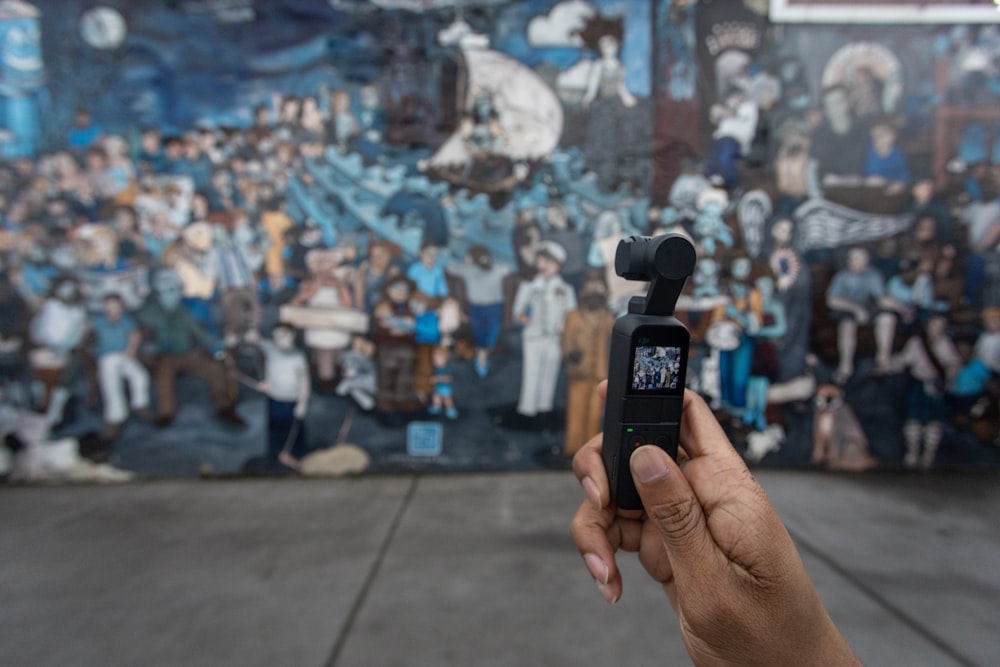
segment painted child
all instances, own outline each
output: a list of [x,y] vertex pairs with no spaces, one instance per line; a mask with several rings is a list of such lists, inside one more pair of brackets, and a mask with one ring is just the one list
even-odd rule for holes
[[454,404],[452,383],[453,379],[450,363],[450,354],[447,348],[443,346],[436,346],[432,353],[433,368],[431,381],[433,386],[431,400],[431,404],[428,409],[429,414],[434,415],[441,414],[442,410],[447,418],[453,420],[458,417],[458,412]]
[[255,387],[267,396],[268,431],[267,465],[270,470],[296,469],[299,461],[307,452],[304,420],[308,410],[311,394],[310,374],[306,357],[295,345],[296,330],[291,324],[280,322],[273,326],[271,340],[261,340],[260,346],[264,356],[264,380]]

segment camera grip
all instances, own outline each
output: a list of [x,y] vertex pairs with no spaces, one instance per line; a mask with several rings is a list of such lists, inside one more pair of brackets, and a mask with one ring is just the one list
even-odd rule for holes
[[618,320],[613,331],[609,370],[602,453],[613,502],[619,509],[641,509],[642,505],[634,484],[629,465],[630,456],[637,447],[648,444],[659,446],[675,459],[677,454],[690,335],[684,326],[672,317],[655,317],[630,314]]

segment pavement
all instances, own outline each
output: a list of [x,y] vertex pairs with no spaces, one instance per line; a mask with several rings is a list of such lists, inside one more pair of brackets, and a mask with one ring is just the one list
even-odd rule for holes
[[[378,475],[336,479],[157,480],[117,486],[0,487],[0,665],[41,667],[74,665],[366,667],[370,666],[615,665],[689,664],[672,611],[658,586],[647,579],[633,556],[621,559],[626,591],[616,607],[604,603],[569,539],[568,524],[583,495],[570,471],[547,471],[518,473]],[[848,475],[770,469],[754,471],[790,531],[830,613],[863,662],[869,665],[997,665],[1000,661],[1000,481],[998,474],[886,474]]]

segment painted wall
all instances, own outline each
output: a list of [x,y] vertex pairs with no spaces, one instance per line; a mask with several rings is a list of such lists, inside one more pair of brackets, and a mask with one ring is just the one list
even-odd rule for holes
[[696,241],[700,262],[679,307],[694,336],[687,383],[711,401],[738,448],[755,464],[850,469],[996,466],[1000,356],[1000,185],[996,63],[1000,41],[994,25],[831,25],[771,23],[761,2],[484,1],[338,0],[24,3],[0,1],[0,231],[4,466],[14,477],[327,473],[424,469],[504,470],[561,467],[601,423],[592,387],[605,375],[610,324],[642,286],[615,276],[611,259],[622,235],[683,231]]

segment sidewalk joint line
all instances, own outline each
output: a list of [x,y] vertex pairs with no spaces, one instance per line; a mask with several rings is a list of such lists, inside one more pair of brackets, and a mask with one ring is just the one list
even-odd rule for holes
[[348,613],[347,618],[323,667],[336,667],[338,660],[363,606],[378,575],[385,557],[393,541],[404,516],[415,494],[421,475],[415,474],[406,493],[380,546],[372,566],[365,580]]
[[794,542],[811,555],[819,560],[870,599],[885,610],[893,617],[929,642],[946,655],[964,667],[977,667],[977,663],[965,656],[943,639],[939,637],[911,616],[904,610],[892,602],[845,567],[842,566],[820,549],[798,534],[789,529]]

